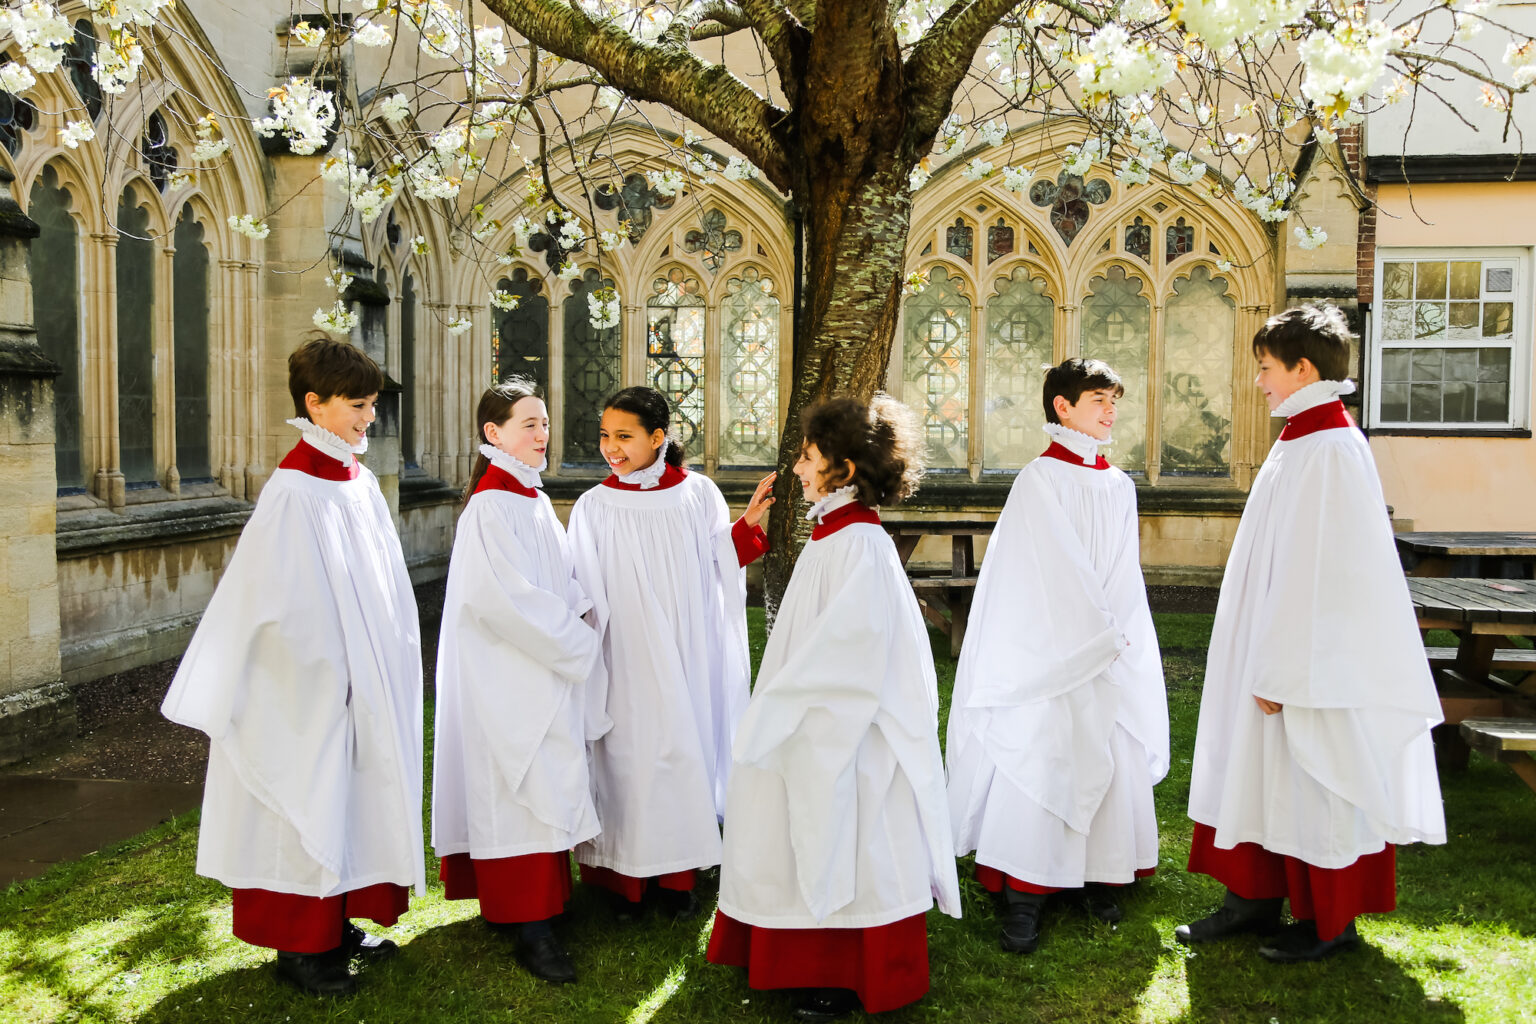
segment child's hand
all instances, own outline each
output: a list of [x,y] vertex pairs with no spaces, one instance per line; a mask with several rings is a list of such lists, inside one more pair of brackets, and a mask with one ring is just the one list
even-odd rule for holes
[[1279,703],[1267,700],[1256,695],[1254,698],[1256,702],[1265,715],[1273,715],[1281,712],[1283,705]]
[[768,496],[777,475],[774,471],[761,479],[756,487],[751,500],[742,517],[749,527],[758,527],[769,507],[775,502],[775,498]]

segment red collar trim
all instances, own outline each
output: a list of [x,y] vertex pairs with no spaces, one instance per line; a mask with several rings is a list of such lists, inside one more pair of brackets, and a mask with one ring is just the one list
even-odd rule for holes
[[1335,400],[1303,411],[1288,418],[1285,426],[1279,436],[1282,441],[1294,440],[1322,430],[1355,427],[1355,422],[1345,409],[1341,401]]
[[472,495],[491,490],[505,491],[529,498],[536,498],[538,492],[534,489],[525,486],[512,475],[494,464],[490,464],[478,482]]
[[354,456],[349,465],[344,465],[338,460],[301,440],[279,464],[279,468],[296,470],[317,478],[338,482],[346,482],[357,478],[361,472],[361,465]]
[[877,512],[864,504],[854,501],[844,505],[826,514],[813,530],[811,536],[811,540],[821,540],[834,534],[845,527],[858,523],[879,525],[881,521]]
[[[684,468],[669,465],[662,474],[656,487],[648,490],[664,490],[678,485],[686,478],[688,471]],[[643,489],[637,484],[627,484],[622,482],[616,474],[612,474],[602,481],[602,485],[624,491],[639,491]]]
[[1082,457],[1058,442],[1053,441],[1040,457],[1052,458],[1072,464],[1081,468],[1089,468],[1097,470],[1106,470],[1111,467],[1106,458],[1101,454],[1097,455],[1096,462],[1090,465],[1084,462]]

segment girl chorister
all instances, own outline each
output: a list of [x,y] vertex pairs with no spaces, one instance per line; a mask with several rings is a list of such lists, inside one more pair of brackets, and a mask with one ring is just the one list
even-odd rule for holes
[[824,1020],[862,1005],[870,1013],[895,1008],[919,999],[930,987],[925,918],[936,897],[943,912],[959,917],[959,895],[937,730],[938,698],[929,638],[903,567],[874,507],[907,497],[921,474],[921,435],[913,413],[887,396],[877,396],[869,407],[851,399],[834,399],[806,412],[803,451],[795,467],[817,524],[794,570],[764,655],[752,699],[737,732],[727,808],[720,904],[707,956],[714,962],[747,967],[751,987],[804,989],[799,1016]]
[[569,850],[599,832],[587,769],[584,696],[599,650],[599,636],[580,616],[590,605],[574,581],[565,533],[540,487],[549,435],[546,406],[528,381],[512,378],[484,392],[475,415],[482,444],[457,527],[445,598],[436,680],[437,703],[433,793],[433,838],[448,899],[478,898],[484,919],[514,930],[517,959],[536,976],[555,983],[575,981],[574,967],[549,926],[571,893]]
[[630,387],[609,398],[601,419],[600,448],[613,474],[578,499],[569,517],[569,538],[577,579],[594,604],[593,615],[602,636],[603,673],[595,673],[588,706],[592,780],[602,832],[576,849],[583,880],[610,891],[621,918],[633,914],[654,879],[654,896],[672,916],[687,916],[698,910],[693,891],[695,870],[720,863],[719,817],[723,809],[731,736],[748,696],[749,664],[746,639],[744,567],[768,549],[759,523],[773,499],[766,497],[773,475],[761,481],[745,514],[733,526],[721,491],[707,477],[684,470],[682,446],[668,436],[669,410],[665,398],[652,388]]

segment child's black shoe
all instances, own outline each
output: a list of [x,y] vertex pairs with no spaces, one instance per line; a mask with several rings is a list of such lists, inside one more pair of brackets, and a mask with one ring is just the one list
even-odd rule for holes
[[799,1020],[815,1022],[834,1020],[846,1016],[859,1008],[860,1002],[855,992],[845,989],[809,989],[797,1003],[794,1014]]
[[332,996],[350,995],[356,991],[356,980],[348,970],[343,946],[325,953],[309,954],[278,951],[276,969],[280,979],[311,995]]
[[1359,946],[1361,939],[1352,920],[1339,935],[1329,940],[1319,939],[1314,921],[1298,921],[1282,930],[1277,936],[1260,947],[1259,953],[1269,961],[1279,963],[1294,963],[1320,960],[1337,952]]

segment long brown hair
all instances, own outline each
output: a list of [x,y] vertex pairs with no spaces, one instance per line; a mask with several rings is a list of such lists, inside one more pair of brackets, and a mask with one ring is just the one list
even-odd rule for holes
[[[488,423],[501,425],[511,418],[514,405],[523,398],[539,397],[535,383],[527,378],[511,376],[487,389],[480,398],[475,413],[476,435],[480,444],[490,444],[483,427]],[[490,465],[489,459],[482,453],[478,453],[470,478],[461,498],[461,505],[467,503]]]
[[850,484],[856,485],[858,501],[873,507],[894,505],[916,491],[925,469],[925,445],[918,418],[912,410],[885,393],[878,393],[866,404],[847,397],[829,399],[806,409],[802,415],[804,444],[814,444],[833,472],[850,462],[855,470],[849,480],[844,469],[839,479],[825,481],[828,489]]

